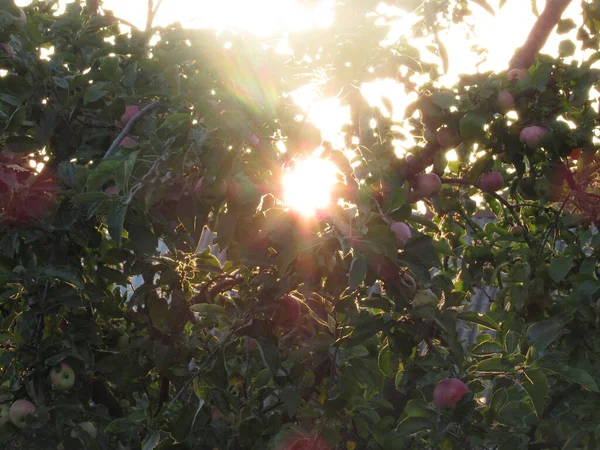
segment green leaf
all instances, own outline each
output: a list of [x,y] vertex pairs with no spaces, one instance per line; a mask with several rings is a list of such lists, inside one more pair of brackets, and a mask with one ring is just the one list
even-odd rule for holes
[[114,176],[115,168],[119,161],[113,160],[103,160],[88,176],[86,182],[86,186],[89,191],[99,191],[104,184],[109,181],[114,180]]
[[580,385],[586,389],[593,392],[599,393],[598,387],[595,380],[586,372],[580,369],[572,368],[567,366],[549,365],[545,364],[543,360],[541,360],[539,365],[546,370],[554,373]]
[[78,272],[74,269],[70,267],[66,266],[54,266],[41,269],[39,274],[49,277],[61,280],[71,285],[80,289],[84,288],[80,277]]
[[478,114],[473,112],[469,112],[460,119],[459,128],[460,133],[461,137],[465,140],[473,140],[482,137],[484,134],[484,127],[486,123],[486,119]]
[[197,313],[202,317],[203,317],[217,321],[222,317],[226,315],[225,309],[221,306],[213,304],[202,303],[200,304],[191,305],[190,310]]
[[550,320],[546,321],[538,322],[529,326],[527,332],[527,337],[528,343],[538,351],[545,349],[549,345],[557,339],[560,335],[564,334],[563,325],[557,321]]
[[472,354],[477,355],[488,355],[498,353],[504,353],[504,348],[500,344],[495,341],[486,341],[474,347],[471,351]]
[[381,372],[386,376],[391,378],[395,375],[395,371],[392,366],[392,362],[391,351],[389,345],[390,344],[386,344],[379,353],[378,358],[378,365]]
[[356,254],[351,264],[349,274],[349,288],[354,291],[364,280],[366,276],[367,272],[367,262],[363,256]]
[[485,314],[480,313],[473,311],[463,311],[457,314],[457,319],[462,320],[480,325],[488,329],[496,331],[500,331],[500,325],[495,322],[492,318]]
[[397,426],[396,430],[399,434],[403,435],[407,435],[414,434],[418,432],[434,428],[435,426],[433,419],[426,418],[422,417],[407,417]]
[[121,419],[116,419],[112,421],[108,424],[104,430],[106,434],[112,434],[112,435],[124,433],[131,430],[131,429],[135,424],[128,418],[119,418]]
[[430,405],[430,404],[421,399],[411,399],[404,408],[403,413],[410,417],[432,417],[438,414],[436,412]]
[[103,59],[101,65],[101,71],[103,76],[107,79],[114,82],[118,82],[120,79],[123,72],[120,68],[119,64],[120,64],[119,58],[116,56],[108,56]]
[[111,238],[117,245],[121,244],[123,233],[123,227],[126,214],[128,209],[127,205],[120,202],[115,202],[109,207],[109,211],[107,215],[107,220],[108,230]]
[[280,393],[280,399],[285,405],[287,414],[291,417],[295,415],[301,403],[302,398],[295,386],[285,386]]
[[128,189],[129,181],[133,171],[138,153],[140,153],[137,151],[130,154],[125,160],[121,161],[116,165],[114,173],[115,177],[115,181],[117,186],[120,190],[125,191]]
[[477,365],[475,370],[478,372],[497,373],[505,373],[509,372],[513,370],[514,366],[508,359],[501,357],[497,357],[484,360]]
[[190,123],[192,118],[191,114],[183,113],[179,113],[171,115],[165,119],[156,132],[162,137],[167,137],[173,135],[175,131],[176,131],[183,126]]
[[490,15],[495,16],[495,12],[492,7],[488,4],[486,0],[470,0],[474,3],[478,5],[490,14]]
[[160,434],[157,432],[153,432],[145,439],[143,443],[142,450],[153,450],[158,445],[160,438]]
[[570,19],[563,19],[558,22],[557,31],[558,34],[565,34],[574,29],[578,27],[577,26],[576,24],[573,20],[569,18]]
[[559,53],[560,57],[570,57],[574,55],[576,49],[576,45],[570,40],[564,40],[560,42],[559,47]]
[[536,369],[526,371],[525,375],[527,379],[522,384],[523,388],[526,390],[533,404],[537,416],[541,417],[545,406],[546,398],[548,391],[548,384],[547,379],[542,370]]
[[95,192],[88,192],[82,193],[75,195],[72,199],[73,202],[79,204],[87,204],[110,199],[110,196],[102,192],[97,191]]
[[92,103],[101,99],[108,94],[109,90],[108,87],[110,83],[106,82],[95,82],[86,90],[83,101],[85,107],[90,103]]
[[265,365],[270,371],[273,376],[277,375],[278,370],[280,366],[280,356],[279,349],[276,337],[274,335],[270,335],[267,337],[260,337],[256,339],[256,343],[260,353],[262,359]]
[[563,280],[571,269],[573,265],[575,258],[574,256],[564,256],[562,257],[558,257],[553,259],[550,265],[549,270],[549,274],[553,281],[558,282]]
[[579,446],[581,440],[586,436],[587,432],[582,430],[578,430],[573,433],[565,443],[562,448],[561,450],[575,450],[582,447]]

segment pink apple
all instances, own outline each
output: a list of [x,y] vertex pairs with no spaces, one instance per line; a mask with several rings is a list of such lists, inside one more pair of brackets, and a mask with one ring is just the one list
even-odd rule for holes
[[112,195],[117,195],[120,193],[120,189],[116,186],[113,186],[106,188],[104,191],[105,194]]
[[390,225],[390,229],[395,233],[398,239],[400,244],[400,248],[403,248],[405,243],[411,236],[411,231],[407,224],[403,222],[395,222]]
[[501,174],[495,171],[491,171],[481,176],[480,183],[481,189],[485,192],[495,192],[500,189],[504,186],[504,180]]
[[133,138],[130,136],[126,136],[121,142],[119,145],[121,147],[131,148],[136,146],[137,145],[137,141]]
[[520,140],[524,143],[531,148],[535,148],[539,147],[543,140],[548,134],[548,130],[542,127],[536,125],[523,128],[520,133]]
[[502,111],[509,111],[514,109],[515,105],[515,101],[513,95],[508,91],[504,90],[499,92],[498,98],[498,102]]
[[437,138],[436,133],[427,128],[424,132],[424,137],[425,141],[429,143],[433,143],[437,142]]
[[441,189],[441,181],[438,175],[433,173],[421,175],[415,178],[415,186],[416,196],[428,198],[433,196],[437,194]]
[[509,71],[507,75],[509,80],[519,80],[524,78],[528,74],[522,69],[520,69],[516,68]]
[[437,141],[442,149],[450,149],[456,147],[460,142],[460,138],[454,133],[452,132],[445,126],[438,129],[436,135]]
[[1,43],[0,45],[0,49],[2,49],[7,55],[11,56],[15,56],[16,54],[16,52],[12,46],[13,45],[11,45],[7,43]]
[[27,426],[25,421],[27,416],[34,413],[36,408],[31,402],[27,400],[19,399],[14,402],[11,407],[9,413],[11,422],[17,427],[22,429]]
[[50,373],[50,377],[51,383],[54,388],[59,391],[66,391],[70,390],[73,386],[75,382],[75,375],[73,370],[69,365],[64,363],[60,363],[52,369]]
[[137,114],[140,110],[139,106],[135,105],[128,105],[125,112],[122,116],[119,121],[116,122],[117,125],[123,127]]
[[434,403],[437,408],[453,408],[469,391],[469,389],[465,383],[456,378],[446,378],[438,383],[435,388],[433,394],[433,399]]

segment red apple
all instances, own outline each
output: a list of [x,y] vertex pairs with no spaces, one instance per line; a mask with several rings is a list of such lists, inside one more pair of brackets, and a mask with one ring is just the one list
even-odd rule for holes
[[400,244],[400,248],[403,248],[405,243],[411,236],[411,231],[407,224],[403,222],[395,222],[390,225],[390,229],[395,233],[398,238]]
[[134,147],[137,145],[137,141],[133,138],[130,136],[126,136],[121,142],[119,145],[119,147],[123,147],[130,148]]
[[525,77],[526,77],[527,73],[522,69],[513,69],[509,71],[507,76],[509,80],[519,80]]
[[9,413],[11,422],[17,427],[22,429],[27,426],[25,421],[27,416],[34,413],[36,408],[31,402],[27,400],[19,399],[14,402],[11,407]]
[[481,188],[484,192],[494,192],[500,190],[504,185],[504,180],[501,174],[495,171],[491,171],[481,176],[480,180],[480,184]]
[[249,133],[247,137],[248,141],[249,142],[251,146],[256,147],[254,148],[258,147],[261,141],[260,137],[255,133]]
[[127,104],[125,113],[122,116],[119,121],[116,122],[117,126],[119,126],[124,127],[140,110],[139,106],[135,105],[128,105]]
[[581,155],[582,150],[584,150],[580,147],[578,147],[573,149],[572,149],[569,156],[574,160],[577,161]]
[[299,318],[301,314],[301,308],[300,304],[297,299],[290,295],[285,295],[282,299],[285,305],[285,310],[286,312],[284,320],[289,324],[294,324]]
[[438,143],[442,149],[450,149],[456,147],[460,142],[460,138],[454,133],[452,132],[445,126],[438,129],[436,135]]
[[515,106],[515,101],[513,95],[508,91],[504,90],[499,92],[498,98],[498,102],[502,111],[506,112],[507,111],[513,110]]
[[456,378],[446,378],[438,383],[435,388],[433,394],[433,399],[434,403],[437,408],[453,408],[469,391],[469,389],[465,383]]
[[531,148],[535,148],[539,147],[543,140],[548,134],[548,130],[542,127],[536,125],[523,128],[520,133],[520,140],[524,143]]
[[60,363],[52,369],[50,373],[50,377],[51,383],[56,390],[61,391],[66,391],[70,390],[73,386],[75,382],[75,375],[73,370],[69,365],[64,363]]
[[441,181],[438,175],[433,173],[421,175],[415,178],[415,188],[416,194],[414,195],[421,198],[425,197],[426,199],[435,195],[440,192],[441,186]]
[[405,293],[408,297],[412,299],[415,295],[417,290],[417,284],[414,278],[410,274],[405,272],[405,273],[401,274],[400,279],[400,283],[405,289]]
[[7,43],[1,43],[0,45],[0,49],[2,49],[7,55],[11,56],[15,56],[16,54],[16,52],[12,46],[13,45],[11,45]]

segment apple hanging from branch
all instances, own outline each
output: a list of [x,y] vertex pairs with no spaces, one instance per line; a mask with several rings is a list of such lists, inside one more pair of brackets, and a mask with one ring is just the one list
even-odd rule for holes
[[64,363],[60,363],[51,370],[50,374],[50,378],[52,386],[58,391],[66,392],[72,388],[75,382],[75,375],[73,370],[69,365]]
[[14,402],[10,408],[9,414],[11,422],[18,428],[23,429],[27,427],[26,421],[26,417],[34,413],[36,408],[29,400],[19,399]]

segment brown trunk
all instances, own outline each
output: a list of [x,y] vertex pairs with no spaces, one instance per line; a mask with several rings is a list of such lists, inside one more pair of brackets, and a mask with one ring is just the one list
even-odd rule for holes
[[527,69],[533,62],[536,56],[543,47],[554,28],[560,20],[563,13],[571,2],[571,0],[548,0],[544,10],[537,20],[529,34],[525,44],[519,48],[509,63],[509,69],[522,68]]

